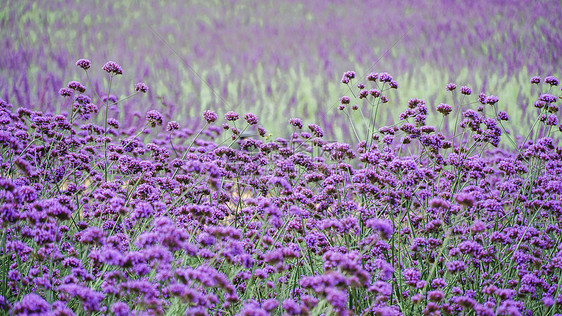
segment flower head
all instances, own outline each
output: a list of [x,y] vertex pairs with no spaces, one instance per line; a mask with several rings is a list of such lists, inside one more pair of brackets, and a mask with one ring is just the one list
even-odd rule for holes
[[531,77],[531,78],[529,82],[532,84],[539,84],[541,80],[542,79],[538,76],[535,76]]
[[171,131],[178,130],[180,127],[179,123],[175,121],[172,121],[167,124],[167,131]]
[[258,118],[255,114],[251,113],[246,113],[244,117],[248,124],[252,125],[256,125],[258,122]]
[[456,84],[452,83],[450,83],[446,85],[446,90],[448,91],[452,91],[456,89],[457,88]]
[[471,87],[463,86],[460,88],[461,94],[466,95],[471,95],[472,91]]
[[217,114],[216,113],[212,111],[206,110],[203,114],[203,118],[209,123],[215,122],[218,118]]
[[145,117],[147,121],[152,127],[159,126],[163,124],[163,119],[162,114],[155,110],[152,110],[147,112]]
[[147,92],[149,88],[148,87],[145,83],[141,82],[137,82],[139,83],[135,84],[135,91],[138,92],[146,93]]
[[87,59],[80,59],[76,62],[76,66],[77,66],[85,70],[89,69],[91,66],[91,61]]
[[121,75],[123,72],[121,67],[116,63],[112,61],[109,61],[101,68],[105,71],[110,74],[119,75]]
[[291,118],[293,119],[289,119],[289,124],[297,128],[301,129],[303,126],[302,120],[298,118]]
[[556,77],[552,76],[548,76],[544,78],[544,82],[551,85],[552,86],[558,86],[559,82],[559,81]]
[[225,114],[225,119],[228,121],[235,121],[239,119],[239,114],[233,111],[230,111]]

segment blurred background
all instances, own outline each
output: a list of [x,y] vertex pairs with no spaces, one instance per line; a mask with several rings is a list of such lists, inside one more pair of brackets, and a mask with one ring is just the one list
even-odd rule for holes
[[[89,71],[95,90],[107,93],[108,77],[100,68],[110,59],[122,66],[124,73],[113,81],[111,92],[121,99],[132,93],[135,82],[143,81],[151,88],[148,96],[131,98],[112,109],[110,115],[120,120],[122,125],[133,126],[144,120],[144,112],[154,109],[162,112],[167,120],[177,120],[182,126],[195,128],[201,125],[201,112],[214,109],[220,117],[229,110],[242,113],[253,112],[259,116],[261,124],[275,136],[288,136],[287,119],[300,116],[307,123],[316,123],[323,127],[328,138],[350,141],[350,119],[337,110],[338,98],[352,93],[340,82],[343,72],[353,70],[358,74],[355,83],[363,81],[369,72],[389,72],[399,84],[399,88],[388,93],[390,102],[381,107],[378,125],[397,121],[397,116],[406,106],[409,98],[422,98],[433,111],[438,103],[453,103],[444,86],[449,82],[472,87],[474,93],[482,92],[500,96],[499,110],[507,110],[511,118],[510,127],[516,130],[530,125],[537,116],[532,105],[537,93],[528,82],[531,76],[561,75],[562,1],[423,1],[334,1],[318,0],[296,1],[156,1],[71,1],[41,0],[37,1],[2,1],[0,8],[0,35],[3,42],[0,57],[0,97],[14,105],[45,111],[66,111],[70,104],[58,95],[58,90],[71,80],[87,83],[84,71],[75,66],[76,59],[88,58],[94,64]],[[85,94],[95,95],[89,86]],[[361,120],[357,114],[351,120]]]

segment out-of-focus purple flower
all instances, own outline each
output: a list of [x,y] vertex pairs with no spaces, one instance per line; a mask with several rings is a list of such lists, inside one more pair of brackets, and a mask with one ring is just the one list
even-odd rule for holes
[[471,88],[466,86],[463,86],[460,88],[461,94],[466,95],[470,95],[472,94],[472,90]]
[[14,304],[12,311],[13,315],[43,315],[48,313],[50,309],[48,302],[40,296],[34,293],[30,293],[25,295],[20,302]]
[[172,121],[168,123],[166,129],[168,131],[174,131],[179,129],[180,127],[179,123],[175,121]]
[[531,78],[529,82],[532,84],[540,84],[541,80],[540,76],[535,76],[531,77]]
[[434,290],[436,291],[428,291],[427,296],[428,294],[428,298],[430,301],[437,302],[441,301],[444,297],[444,296],[443,292],[439,290]]
[[548,76],[544,78],[544,82],[551,85],[552,86],[558,86],[559,82],[559,81],[556,77],[552,76]]
[[139,82],[135,84],[135,91],[138,92],[146,93],[149,89],[147,85],[146,84],[142,82]]
[[392,224],[389,220],[377,219],[371,219],[367,220],[366,225],[371,228],[379,231],[382,238],[387,240],[390,239],[393,233],[393,229]]
[[113,303],[111,307],[111,311],[116,315],[114,316],[125,316],[129,315],[129,307],[126,303],[118,301],[118,302]]
[[326,298],[331,305],[339,312],[343,312],[346,308],[348,297],[347,293],[341,290],[331,287],[326,289]]
[[163,124],[163,117],[161,113],[155,110],[151,110],[147,112],[145,117],[148,123],[153,127],[159,126]]
[[282,308],[290,315],[299,315],[301,312],[301,308],[299,304],[293,300],[291,299],[287,299],[282,302]]
[[114,118],[110,118],[107,120],[107,124],[112,127],[116,129],[120,128],[119,127],[119,121]]
[[475,201],[474,197],[473,195],[469,193],[465,193],[461,192],[462,193],[457,193],[454,197],[455,201],[460,204],[466,207],[472,207]]
[[392,285],[386,282],[382,281],[376,281],[373,285],[368,288],[369,292],[374,292],[380,295],[387,296],[389,297],[392,293]]
[[85,70],[89,69],[91,66],[91,61],[87,59],[80,59],[76,62],[76,66],[77,66]]
[[121,75],[123,72],[122,68],[116,63],[112,61],[109,61],[101,68],[105,71],[110,74],[119,75]]
[[456,89],[457,87],[457,85],[453,83],[448,83],[446,86],[446,90],[448,91],[452,91]]
[[263,309],[264,309],[269,312],[270,312],[276,308],[278,307],[279,303],[277,299],[266,299],[262,304]]

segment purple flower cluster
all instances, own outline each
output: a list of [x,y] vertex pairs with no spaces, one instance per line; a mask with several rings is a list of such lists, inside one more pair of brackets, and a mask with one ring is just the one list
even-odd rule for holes
[[[105,126],[97,125],[91,99],[81,92],[81,84],[73,81],[63,93],[73,99],[71,115],[45,113],[0,103],[0,196],[3,268],[0,272],[0,308],[4,313],[69,315],[73,313],[154,314],[184,314],[301,315],[330,310],[339,315],[364,314],[401,315],[474,314],[478,315],[552,313],[561,305],[562,226],[559,220],[562,210],[562,153],[551,109],[559,99],[545,91],[538,94],[538,130],[510,149],[503,123],[509,119],[497,97],[483,93],[464,103],[438,104],[439,119],[458,118],[455,135],[427,122],[433,113],[423,100],[411,98],[399,116],[400,123],[379,127],[373,118],[388,99],[383,93],[399,86],[389,73],[371,73],[364,84],[358,82],[356,97],[373,109],[365,133],[357,132],[358,144],[325,140],[322,126],[295,118],[288,121],[292,134],[287,138],[262,138],[247,131],[267,135],[255,114],[247,113],[239,127],[239,113],[229,112],[223,116],[227,129],[209,123],[198,130],[188,129],[171,120],[164,129],[165,116],[156,110],[146,112],[146,123],[138,128],[124,128],[116,117],[105,118]],[[204,123],[216,122],[220,117],[213,111],[203,112]],[[470,87],[460,87],[462,98],[470,99]],[[355,80],[355,72],[345,72],[343,79]],[[457,90],[450,83],[447,88],[456,97]],[[73,120],[79,113],[85,122]]]

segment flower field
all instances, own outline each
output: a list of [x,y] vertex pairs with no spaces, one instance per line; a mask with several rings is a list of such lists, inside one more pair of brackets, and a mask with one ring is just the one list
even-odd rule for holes
[[406,2],[399,4],[310,1],[265,2],[235,1],[220,3],[194,1],[180,5],[153,0],[135,6],[125,1],[89,4],[60,1],[8,2],[0,12],[5,49],[0,59],[0,314],[15,315],[562,315],[562,155],[560,113],[561,19],[551,12],[562,12],[561,4],[547,1]]

